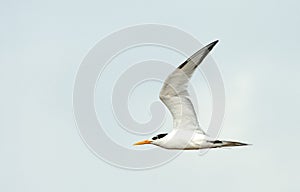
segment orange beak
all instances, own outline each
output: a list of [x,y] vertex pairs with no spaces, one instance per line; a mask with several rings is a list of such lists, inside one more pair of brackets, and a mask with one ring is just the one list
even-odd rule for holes
[[151,144],[151,141],[147,140],[143,140],[145,141],[141,141],[134,144],[132,145],[138,145]]

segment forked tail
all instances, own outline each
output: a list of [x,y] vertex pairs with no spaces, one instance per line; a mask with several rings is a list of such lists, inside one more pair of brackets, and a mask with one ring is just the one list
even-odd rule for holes
[[242,146],[246,146],[251,144],[242,143],[240,142],[230,141],[225,141],[215,140],[214,142],[213,140],[213,144],[212,148],[227,147]]

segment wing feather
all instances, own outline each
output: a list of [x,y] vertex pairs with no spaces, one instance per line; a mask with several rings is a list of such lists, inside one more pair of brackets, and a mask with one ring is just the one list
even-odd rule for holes
[[185,129],[200,130],[204,135],[204,131],[200,128],[196,114],[192,103],[189,97],[188,89],[188,83],[193,74],[195,70],[212,49],[216,45],[218,41],[214,41],[201,49],[194,54],[184,62],[173,72],[169,75],[165,81],[160,93],[160,98],[167,107],[171,113],[173,117],[173,125],[174,129]]

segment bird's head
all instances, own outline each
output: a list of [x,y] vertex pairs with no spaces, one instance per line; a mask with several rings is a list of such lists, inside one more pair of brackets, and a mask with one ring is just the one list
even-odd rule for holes
[[133,145],[139,145],[150,144],[159,145],[159,143],[163,140],[161,139],[167,135],[167,133],[163,133],[165,134],[159,134],[149,139],[138,142]]

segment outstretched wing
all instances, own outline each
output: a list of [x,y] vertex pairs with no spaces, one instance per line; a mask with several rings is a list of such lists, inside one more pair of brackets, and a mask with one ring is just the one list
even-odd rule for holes
[[189,98],[189,94],[187,89],[189,81],[193,74],[195,70],[216,44],[217,44],[218,40],[217,40],[204,47],[198,51],[189,58],[184,62],[173,72],[169,75],[165,81],[160,93],[160,98],[167,107],[171,113],[173,117],[173,125],[174,129],[187,129],[198,130],[205,134],[203,130],[199,126],[196,114],[192,103]]

